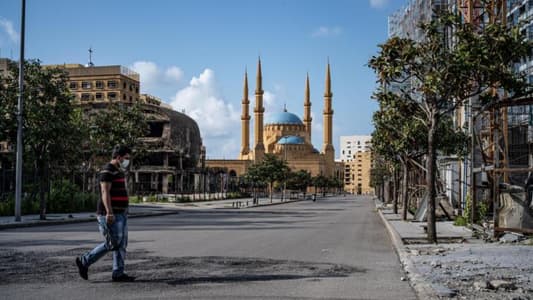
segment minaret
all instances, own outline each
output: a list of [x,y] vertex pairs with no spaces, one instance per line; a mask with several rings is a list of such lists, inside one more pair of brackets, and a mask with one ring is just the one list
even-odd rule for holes
[[250,136],[249,127],[250,118],[249,111],[249,104],[250,102],[248,96],[248,85],[247,72],[245,69],[244,84],[243,96],[242,103],[241,128],[241,148],[240,159],[248,159],[248,155],[250,151],[249,144],[249,134]]
[[265,150],[263,142],[263,112],[264,114],[263,99],[262,81],[261,62],[259,57],[258,62],[257,75],[256,79],[255,102],[254,117],[255,121],[254,130],[254,136],[255,140],[254,147],[254,161],[258,162],[263,159]]
[[324,127],[323,134],[323,149],[322,151],[325,157],[326,168],[325,173],[326,176],[333,176],[334,169],[334,148],[332,142],[332,119],[333,115],[332,104],[332,99],[333,95],[331,91],[331,86],[330,65],[328,60],[326,75],[325,85],[324,102],[323,121]]
[[304,107],[304,116],[303,121],[305,125],[306,131],[308,135],[308,141],[311,145],[311,129],[312,125],[311,108],[310,93],[309,80],[309,76],[307,73],[306,82],[305,92]]

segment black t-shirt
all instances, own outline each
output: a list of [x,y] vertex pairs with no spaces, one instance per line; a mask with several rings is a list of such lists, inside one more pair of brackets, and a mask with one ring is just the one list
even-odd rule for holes
[[[129,199],[127,194],[126,185],[125,174],[118,168],[109,162],[108,164],[104,166],[104,167],[100,173],[100,182],[110,182],[111,184],[110,194],[111,202],[113,213],[123,213],[128,207],[129,203]],[[105,206],[103,205],[101,193],[100,194],[100,198],[97,207],[97,214],[102,215],[106,214]]]

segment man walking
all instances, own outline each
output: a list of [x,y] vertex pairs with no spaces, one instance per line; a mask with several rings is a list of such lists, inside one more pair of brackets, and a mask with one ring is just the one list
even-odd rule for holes
[[105,242],[97,246],[92,250],[84,254],[80,257],[76,258],[76,263],[81,277],[86,280],[88,279],[88,268],[109,251],[113,251],[113,264],[112,281],[119,282],[129,282],[134,281],[135,277],[129,276],[124,272],[124,262],[128,238],[127,217],[128,203],[129,205],[124,171],[128,168],[131,151],[128,147],[121,145],[117,145],[113,150],[112,159],[103,169],[100,174],[100,181],[101,195],[97,207],[97,220],[100,231],[105,238]]

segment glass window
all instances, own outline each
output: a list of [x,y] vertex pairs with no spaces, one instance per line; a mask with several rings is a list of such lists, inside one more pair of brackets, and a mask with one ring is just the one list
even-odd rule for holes
[[108,88],[117,88],[117,81],[113,80],[111,80],[107,82]]
[[99,89],[103,89],[104,87],[104,82],[102,81],[96,81],[95,83],[95,87]]
[[82,88],[85,89],[90,89],[91,87],[91,82],[89,81],[82,81]]
[[95,99],[98,100],[102,100],[103,98],[103,93],[96,93],[95,95]]
[[69,89],[72,89],[73,90],[78,88],[78,83],[76,82],[70,82],[69,85]]
[[91,94],[89,93],[82,93],[81,96],[81,100],[84,101],[89,101],[91,98]]
[[126,96],[127,95],[123,94],[123,100],[126,100]]
[[115,100],[117,97],[117,93],[115,92],[109,92],[108,94],[108,98],[111,100]]
[[123,84],[123,89],[126,89],[127,86],[125,82]]

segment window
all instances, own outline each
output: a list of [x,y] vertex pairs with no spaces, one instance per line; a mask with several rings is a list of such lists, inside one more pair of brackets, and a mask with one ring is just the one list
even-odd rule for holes
[[123,84],[123,89],[126,89],[127,86],[125,82]]
[[131,91],[133,91],[133,84],[130,84],[129,89]]
[[133,99],[132,96],[129,96],[129,100],[131,103]]
[[69,85],[69,89],[74,90],[78,88],[78,83],[76,82],[70,82]]
[[115,100],[117,97],[117,93],[113,92],[109,92],[108,94],[108,98],[111,100]]
[[102,81],[96,81],[95,83],[95,87],[99,89],[103,89],[104,87],[104,82]]
[[107,82],[108,88],[117,88],[117,81],[113,80]]
[[91,82],[87,81],[82,81],[82,84],[81,85],[83,89],[90,89],[91,87]]
[[102,100],[103,98],[103,93],[96,93],[95,95],[95,99],[98,100]]
[[126,100],[126,96],[127,95],[123,94],[123,100]]
[[83,101],[87,101],[91,100],[91,94],[89,93],[82,93],[81,96],[81,100]]

